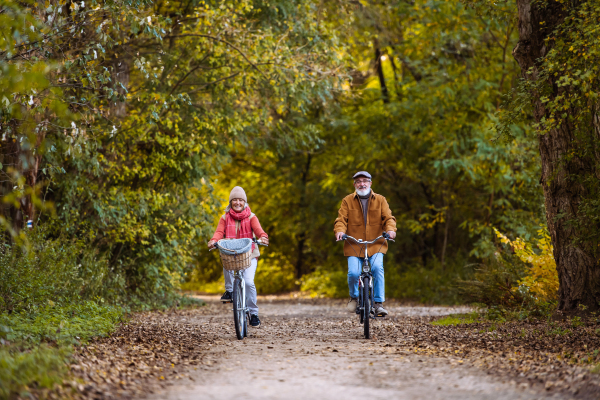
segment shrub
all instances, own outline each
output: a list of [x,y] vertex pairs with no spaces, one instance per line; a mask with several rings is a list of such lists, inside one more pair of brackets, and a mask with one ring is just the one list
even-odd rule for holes
[[538,232],[541,237],[536,240],[537,254],[533,249],[532,244],[520,238],[512,241],[504,235],[494,228],[496,234],[502,243],[510,245],[517,256],[522,261],[531,265],[526,276],[519,280],[519,285],[523,285],[536,296],[543,300],[550,301],[557,300],[558,289],[559,285],[557,270],[553,254],[553,248],[550,237],[546,229],[542,228]]
[[21,352],[14,348],[0,348],[0,398],[7,399],[12,397],[16,394],[26,394],[28,389],[41,388],[52,388],[55,384],[60,383],[68,373],[67,363],[70,352],[70,348],[56,348],[43,345],[27,351]]
[[60,303],[78,296],[83,284],[77,261],[77,256],[82,248],[75,243],[60,239],[49,240],[45,238],[45,233],[41,227],[28,234],[29,246],[10,245],[6,237],[0,239],[0,244],[0,311],[17,312],[24,310],[32,311],[39,306],[43,307],[50,301]]
[[348,297],[347,272],[345,271],[330,271],[319,269],[318,270],[302,277],[301,282],[301,290],[309,292],[312,297],[318,297],[341,298]]
[[469,279],[459,279],[456,283],[460,295],[466,302],[483,304],[487,306],[498,306],[510,309],[520,307],[534,300],[527,288],[519,286],[519,281],[524,278],[527,270],[526,265],[513,255],[507,253],[503,254],[497,251],[496,255],[489,259],[484,263],[478,265],[475,269],[473,277]]
[[483,304],[488,307],[487,315],[488,319],[511,318],[525,319],[530,315],[548,317],[556,305],[556,299],[558,287],[558,280],[549,237],[544,230],[539,230],[540,238],[536,240],[536,247],[520,238],[512,241],[496,230],[496,234],[503,244],[507,244],[511,247],[498,250],[493,257],[476,269],[474,277],[469,280],[458,280],[457,285],[461,295],[465,301]]

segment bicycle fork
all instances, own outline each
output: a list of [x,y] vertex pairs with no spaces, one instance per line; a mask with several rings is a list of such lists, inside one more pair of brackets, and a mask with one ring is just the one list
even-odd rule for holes
[[359,290],[359,297],[361,300],[359,306],[359,310],[363,311],[364,307],[364,299],[362,299],[362,293],[363,293],[362,289],[364,285],[363,281],[365,277],[369,277],[369,290],[370,304],[372,308],[372,306],[374,297],[373,280],[373,276],[370,274],[364,274],[363,272],[359,278],[358,286]]

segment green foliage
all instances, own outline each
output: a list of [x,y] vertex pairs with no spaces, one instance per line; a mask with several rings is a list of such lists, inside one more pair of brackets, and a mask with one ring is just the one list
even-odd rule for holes
[[483,304],[489,306],[501,307],[511,309],[517,308],[534,302],[534,298],[525,286],[519,286],[518,282],[526,276],[527,272],[527,265],[508,252],[501,256],[498,252],[496,255],[477,267],[472,278],[465,280],[459,280],[457,283],[460,294],[466,302]]
[[68,376],[69,371],[68,367],[73,345],[85,343],[93,337],[106,335],[112,332],[123,318],[124,312],[122,308],[103,304],[104,300],[75,302],[65,305],[60,305],[49,300],[46,306],[29,307],[29,311],[14,312],[10,313],[4,312],[0,314],[0,341],[3,345],[0,349],[0,398],[10,398],[15,395],[26,393],[31,390],[43,388],[50,389]]
[[[518,121],[508,127],[515,137],[512,141],[496,141],[494,114],[502,102],[502,92],[512,88],[519,67],[509,54],[517,39],[516,19],[494,15],[482,17],[458,1],[418,1],[413,4],[405,3],[360,5],[350,11],[324,6],[323,25],[343,18],[352,22],[346,29],[347,44],[345,55],[352,79],[344,83],[334,102],[317,105],[293,127],[293,132],[313,131],[320,140],[287,150],[267,141],[263,147],[236,145],[231,148],[232,162],[221,172],[214,194],[223,205],[232,186],[240,185],[245,188],[252,208],[270,237],[269,258],[259,268],[269,265],[312,292],[343,295],[346,264],[340,244],[333,240],[332,227],[341,199],[353,190],[350,178],[355,171],[365,169],[373,174],[373,191],[385,195],[398,221],[398,237],[384,258],[388,296],[454,304],[458,299],[452,280],[465,277],[473,271],[463,266],[487,258],[495,251],[493,225],[528,239],[544,218],[542,197],[538,182],[538,154],[528,126]],[[218,271],[211,266],[217,262],[202,249],[195,263],[197,270]],[[374,66],[379,60],[381,64],[383,82]],[[384,58],[373,59],[375,47]]]
[[0,312],[34,312],[39,308],[44,308],[51,304],[64,305],[79,301],[80,297],[106,296],[115,299],[122,285],[118,276],[111,274],[103,260],[98,260],[94,250],[85,249],[82,242],[77,242],[63,236],[56,238],[49,237],[46,227],[42,226],[29,231],[25,237],[29,245],[24,247],[12,244],[5,237],[0,249]]
[[427,304],[445,304],[449,305],[461,303],[461,298],[456,287],[456,280],[469,278],[472,273],[472,266],[468,264],[466,258],[458,256],[442,267],[438,260],[432,260],[427,265],[415,264],[386,265],[386,296],[393,298],[414,300]]
[[72,351],[67,347],[58,348],[42,345],[31,350],[23,352],[16,350],[18,349],[4,347],[0,348],[0,398],[5,399],[14,398],[15,395],[20,395],[26,397],[31,389],[40,388],[50,389],[56,384],[61,383],[68,373],[68,357]]
[[114,330],[115,326],[123,316],[124,310],[119,307],[105,305],[103,300],[97,301],[83,301],[64,306],[60,306],[50,300],[45,308],[40,307],[34,312],[4,313],[0,315],[0,325],[10,328],[9,332],[5,332],[4,339],[11,342],[31,344],[38,344],[44,342],[53,342],[60,345],[81,343],[97,336],[105,336]]
[[19,243],[25,240],[22,228],[28,218],[41,225],[54,214],[60,223],[52,224],[52,235],[94,250],[95,267],[82,266],[85,274],[105,277],[85,288],[85,297],[95,292],[112,299],[125,295],[141,305],[173,301],[173,294],[193,259],[200,239],[207,236],[213,212],[212,180],[227,159],[230,144],[268,141],[279,147],[315,142],[311,130],[291,131],[289,125],[300,119],[313,104],[330,100],[342,73],[340,69],[339,38],[330,26],[318,23],[319,2],[149,2],[144,0],[86,4],[52,0],[48,2],[8,3],[1,17],[7,20],[2,32],[16,40],[2,40],[0,59],[4,79],[15,83],[0,94],[0,127],[3,137],[0,165],[6,178],[2,185],[4,226]]
[[436,320],[430,323],[436,326],[454,326],[462,324],[471,324],[477,322],[479,318],[479,314],[476,312],[469,314],[453,314]]
[[320,297],[341,298],[348,297],[347,271],[341,270],[335,271],[321,270],[317,270],[309,274],[304,275],[302,279],[301,290],[309,292],[312,297]]

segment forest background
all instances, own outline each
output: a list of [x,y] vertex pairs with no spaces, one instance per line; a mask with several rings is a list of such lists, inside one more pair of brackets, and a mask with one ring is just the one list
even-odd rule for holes
[[[21,2],[0,1],[0,127],[3,246],[0,255],[0,338],[6,367],[0,371],[19,385],[1,388],[6,394],[33,381],[50,386],[53,380],[15,372],[43,363],[59,375],[67,347],[111,330],[127,310],[167,307],[191,301],[179,295],[181,289],[222,292],[222,274],[218,256],[206,248],[233,185],[241,185],[271,242],[261,257],[255,282],[261,295],[299,290],[313,296],[346,297],[346,261],[333,237],[333,223],[342,198],[353,191],[351,175],[365,169],[373,175],[373,190],[386,197],[398,222],[398,236],[385,259],[387,296],[433,304],[480,303],[502,316],[515,308],[526,314],[555,309],[559,283],[546,221],[537,135],[552,123],[535,124],[530,88],[511,52],[519,40],[516,1],[219,1],[121,0],[101,2],[57,0]],[[555,48],[576,52],[576,47],[598,49],[594,33],[600,12],[591,2],[581,23],[588,42],[567,35]],[[580,96],[595,98],[596,71],[591,61],[578,71],[581,81],[564,81],[563,86],[587,88]],[[598,202],[590,195],[579,220],[598,222]],[[548,56],[546,72],[563,63],[557,52]],[[590,230],[585,237],[597,240],[598,230]]]

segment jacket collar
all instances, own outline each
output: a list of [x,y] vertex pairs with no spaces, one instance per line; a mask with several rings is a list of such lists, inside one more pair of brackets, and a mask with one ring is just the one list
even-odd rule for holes
[[[374,198],[376,196],[374,196],[375,194],[373,190],[371,188],[370,197],[370,198]],[[358,194],[355,190],[353,198],[355,199],[359,198]]]

